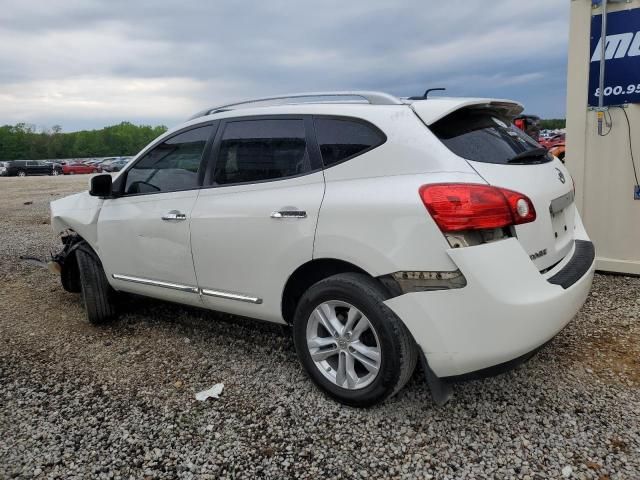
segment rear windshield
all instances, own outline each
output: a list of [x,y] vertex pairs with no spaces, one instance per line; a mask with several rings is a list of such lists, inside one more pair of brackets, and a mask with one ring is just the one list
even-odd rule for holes
[[[511,124],[509,120],[490,110],[463,109],[453,113],[435,123],[430,127],[434,134],[454,153],[466,159],[486,163],[502,164],[513,163],[541,163],[551,161],[553,157],[547,153],[543,152],[541,146],[523,131]],[[529,151],[533,153],[540,152],[538,155],[526,156],[520,160],[515,157]]]

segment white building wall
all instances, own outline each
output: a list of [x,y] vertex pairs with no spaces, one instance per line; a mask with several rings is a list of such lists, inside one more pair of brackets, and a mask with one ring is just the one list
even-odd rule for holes
[[[576,201],[587,229],[596,246],[597,268],[601,270],[625,273],[640,274],[640,202],[633,199],[634,180],[629,147],[629,134],[624,114],[620,108],[610,108],[613,125],[610,134],[604,137],[598,136],[596,112],[587,110],[590,51],[590,36],[591,14],[600,14],[600,9],[592,9],[590,0],[571,0],[571,17],[569,46],[567,110],[567,142],[566,165],[573,175],[576,185]],[[640,176],[640,104],[632,104],[626,109],[631,125],[631,138],[637,169]],[[628,3],[608,4],[609,12],[640,7],[640,0],[632,0]]]

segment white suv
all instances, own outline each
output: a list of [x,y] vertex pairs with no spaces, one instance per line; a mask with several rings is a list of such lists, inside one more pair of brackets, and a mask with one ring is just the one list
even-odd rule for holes
[[374,405],[402,389],[419,361],[437,403],[448,400],[451,380],[492,373],[525,360],[566,325],[586,300],[593,276],[594,250],[575,207],[573,182],[565,166],[510,122],[523,108],[517,103],[502,100],[457,98],[401,99],[378,92],[340,92],[273,97],[208,109],[153,141],[115,177],[100,175],[92,178],[90,191],[51,202],[52,226],[63,235],[64,250],[55,256],[66,290],[82,292],[89,322],[100,323],[114,317],[116,292],[127,292],[293,326],[295,346],[302,365],[316,384],[336,400],[355,406]]

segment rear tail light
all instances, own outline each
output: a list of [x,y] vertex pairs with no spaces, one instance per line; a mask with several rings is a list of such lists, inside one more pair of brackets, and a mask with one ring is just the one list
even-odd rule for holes
[[423,185],[419,191],[422,201],[436,223],[443,232],[456,232],[470,230],[494,229],[532,222],[536,219],[536,212],[530,199],[521,193],[501,188],[481,184],[448,183],[440,184]]

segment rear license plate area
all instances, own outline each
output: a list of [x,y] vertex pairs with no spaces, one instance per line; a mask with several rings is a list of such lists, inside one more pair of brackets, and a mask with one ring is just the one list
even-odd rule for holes
[[574,201],[574,193],[573,190],[551,201],[549,209],[553,232],[556,240],[560,240],[564,237],[569,234],[569,227],[566,214],[567,209]]

